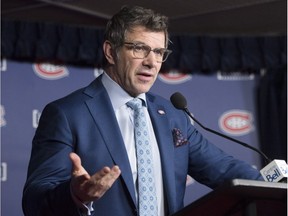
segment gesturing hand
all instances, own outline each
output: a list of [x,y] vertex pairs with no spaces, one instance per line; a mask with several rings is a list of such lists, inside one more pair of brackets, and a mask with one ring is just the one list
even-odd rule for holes
[[102,197],[120,175],[121,171],[118,166],[114,166],[111,168],[107,167],[103,167],[100,171],[96,172],[94,175],[90,176],[81,164],[81,160],[79,156],[74,153],[70,153],[70,158],[72,162],[73,166],[72,171],[71,188],[73,195],[77,197],[82,203],[86,203],[97,200]]

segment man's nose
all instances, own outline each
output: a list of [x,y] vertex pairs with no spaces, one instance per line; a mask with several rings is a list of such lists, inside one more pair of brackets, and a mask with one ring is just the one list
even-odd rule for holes
[[146,57],[145,59],[144,57],[143,63],[144,65],[149,66],[149,68],[155,67],[157,63],[158,64],[160,63],[157,61],[156,54],[151,50],[147,56]]

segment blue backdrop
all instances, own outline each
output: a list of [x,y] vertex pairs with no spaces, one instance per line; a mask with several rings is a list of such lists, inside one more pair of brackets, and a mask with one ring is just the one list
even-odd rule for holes
[[[23,215],[21,207],[22,190],[24,185],[31,148],[31,142],[42,110],[46,104],[90,83],[102,71],[94,68],[85,68],[68,65],[58,65],[45,63],[17,62],[3,59],[1,65],[1,153],[1,212],[3,216],[18,215]],[[257,129],[255,109],[255,98],[254,91],[259,79],[257,75],[233,73],[229,75],[219,72],[204,76],[199,74],[191,75],[184,74],[179,71],[170,70],[169,73],[160,74],[151,91],[169,99],[174,92],[179,91],[187,98],[189,109],[196,118],[206,126],[247,143],[258,148]],[[259,155],[251,150],[212,134],[203,130],[196,125],[205,136],[222,149],[236,157],[247,161],[260,169],[261,167]],[[185,198],[185,205],[207,193],[210,189],[197,183],[190,178]]]

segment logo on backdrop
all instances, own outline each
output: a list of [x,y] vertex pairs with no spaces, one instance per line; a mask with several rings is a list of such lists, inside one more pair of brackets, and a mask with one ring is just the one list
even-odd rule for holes
[[7,181],[7,163],[5,162],[1,162],[0,173],[0,178],[1,182],[3,182]]
[[249,80],[254,80],[255,75],[254,74],[253,72],[228,72],[218,71],[217,74],[217,79],[223,81],[232,81]]
[[187,74],[176,70],[171,70],[168,72],[159,73],[158,77],[162,82],[170,84],[180,84],[188,81],[193,78],[191,74]]
[[1,65],[0,70],[2,71],[6,71],[7,69],[7,60],[3,58],[3,59],[0,60],[1,61]]
[[35,73],[35,74],[44,79],[51,80],[61,79],[62,78],[69,75],[68,68],[62,65],[58,65],[49,63],[34,63],[33,65],[33,69]]
[[231,135],[234,135],[239,136],[247,134],[253,130],[253,117],[251,113],[247,111],[243,110],[230,110],[224,113],[223,113],[219,119],[219,125],[222,131],[223,131]]
[[32,127],[36,129],[38,127],[39,119],[40,119],[41,113],[39,110],[35,109],[33,109],[32,112]]
[[5,115],[5,109],[3,105],[0,105],[0,127],[6,126],[7,122],[6,124]]

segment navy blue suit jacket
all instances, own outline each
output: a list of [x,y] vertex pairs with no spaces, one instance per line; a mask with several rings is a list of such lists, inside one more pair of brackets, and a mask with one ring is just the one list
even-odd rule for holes
[[[72,200],[69,187],[72,167],[69,157],[70,152],[76,152],[81,158],[83,167],[92,175],[105,166],[112,166],[116,164],[121,168],[121,175],[102,198],[94,202],[95,215],[108,216],[117,215],[124,216],[137,215],[135,195],[132,176],[128,158],[117,121],[108,95],[99,78],[97,78],[88,86],[49,104],[43,110],[39,124],[33,140],[32,152],[28,171],[28,175],[23,194],[23,210],[26,215],[80,215],[79,211]],[[174,213],[182,208],[187,174],[191,175],[196,180],[212,188],[219,186],[226,180],[236,178],[257,179],[261,178],[259,172],[246,163],[237,160],[226,154],[206,140],[193,126],[185,113],[174,108],[170,102],[164,98],[148,93],[146,94],[148,107],[158,144],[161,158],[166,211],[167,215]],[[181,136],[174,134],[173,129],[177,129]]]

